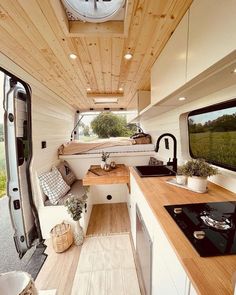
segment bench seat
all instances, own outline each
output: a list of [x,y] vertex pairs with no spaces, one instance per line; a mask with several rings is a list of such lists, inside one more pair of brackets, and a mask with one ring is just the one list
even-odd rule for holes
[[70,190],[69,191],[64,197],[60,198],[60,199],[57,204],[52,204],[48,198],[45,200],[44,205],[47,206],[62,206],[64,205],[66,200],[72,195],[77,196],[80,198],[81,197],[85,194],[85,190],[82,184],[82,180],[76,180],[72,185]]

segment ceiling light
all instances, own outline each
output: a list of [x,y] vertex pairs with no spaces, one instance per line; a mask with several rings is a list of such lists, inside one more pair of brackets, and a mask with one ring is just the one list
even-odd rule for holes
[[118,89],[121,93],[123,90],[123,88],[121,87]]
[[234,68],[232,72],[235,73],[236,73],[236,68]]
[[124,56],[124,58],[127,60],[129,60],[134,56],[130,53],[126,53]]
[[118,99],[116,98],[95,98],[94,101],[95,104],[116,104],[118,103]]
[[68,55],[70,56],[69,57],[72,59],[76,59],[77,57],[78,56],[72,53]]
[[178,97],[179,101],[183,101],[187,99],[184,97],[179,97],[179,99]]
[[88,91],[86,92],[90,92],[91,90],[91,88],[89,86],[86,90]]

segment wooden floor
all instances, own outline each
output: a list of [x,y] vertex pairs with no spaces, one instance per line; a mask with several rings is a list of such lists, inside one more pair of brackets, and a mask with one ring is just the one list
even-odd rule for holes
[[88,228],[87,235],[95,235],[99,234],[100,235],[114,233],[130,232],[130,222],[128,213],[127,204],[125,203],[116,203],[114,204],[102,204],[94,205],[92,211]]
[[[46,243],[48,246],[46,250],[47,258],[36,280],[36,287],[40,290],[57,289],[57,295],[71,295],[71,291],[75,274],[79,259],[81,247],[73,246],[64,253],[55,253],[52,247],[51,240],[48,240]],[[104,204],[94,205],[92,211],[88,228],[87,235],[96,235],[126,232],[130,232],[130,223],[128,214],[127,203],[118,203],[116,204]]]

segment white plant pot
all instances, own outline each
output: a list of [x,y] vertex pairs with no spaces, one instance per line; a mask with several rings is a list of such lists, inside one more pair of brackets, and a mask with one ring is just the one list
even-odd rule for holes
[[100,167],[102,168],[100,169],[104,169],[105,165],[106,165],[106,161],[101,161]]
[[187,181],[187,177],[184,175],[176,175],[176,183],[181,185],[185,185]]
[[188,177],[188,181],[187,184],[188,188],[194,191],[202,193],[206,192],[207,188],[207,178],[200,177],[194,176],[192,177]]

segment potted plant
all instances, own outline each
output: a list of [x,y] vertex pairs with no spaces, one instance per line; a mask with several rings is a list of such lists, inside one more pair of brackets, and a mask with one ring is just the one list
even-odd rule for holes
[[218,174],[218,169],[213,167],[207,163],[204,159],[193,159],[184,164],[181,168],[181,172],[188,177],[187,185],[191,190],[202,193],[206,191],[207,183],[207,178],[208,176],[212,176]]
[[110,155],[110,153],[102,151],[101,161],[101,165],[100,165],[103,170],[106,164],[106,162]]
[[186,175],[184,175],[182,170],[182,166],[178,166],[177,168],[176,177],[176,183],[181,185],[185,185],[187,180],[187,179]]
[[80,224],[80,221],[83,210],[86,206],[85,207],[87,197],[87,193],[86,193],[81,197],[77,197],[79,196],[72,195],[65,201],[65,205],[67,208],[68,213],[69,213],[74,221],[76,221],[75,225],[74,238],[75,245],[82,245],[83,243],[84,238],[83,229]]

